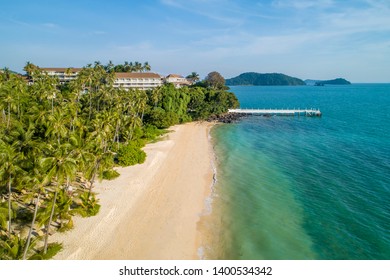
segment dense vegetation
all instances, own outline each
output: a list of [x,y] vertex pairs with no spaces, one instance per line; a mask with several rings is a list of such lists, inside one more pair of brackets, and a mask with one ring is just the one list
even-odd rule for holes
[[49,76],[33,64],[29,63],[24,67],[32,83],[28,84],[24,78],[8,71],[1,71],[0,76],[0,251],[0,259],[43,259],[50,258],[61,248],[60,244],[48,244],[49,235],[56,230],[67,230],[73,227],[72,216],[77,215],[86,216],[97,215],[100,206],[93,192],[93,185],[96,179],[111,178],[119,176],[113,168],[117,165],[125,166],[144,162],[145,154],[141,149],[147,141],[152,140],[162,133],[163,129],[175,124],[195,120],[201,120],[217,114],[225,113],[227,109],[239,106],[237,99],[233,94],[221,89],[204,86],[195,86],[176,89],[171,83],[149,91],[135,90],[127,90],[113,87],[115,65],[108,68],[98,63],[84,67],[75,80],[65,84],[60,84],[57,78]]
[[342,78],[336,78],[338,79],[328,80],[311,80],[309,79],[304,82],[308,85],[314,85],[319,86],[327,84],[332,85],[349,85],[352,83]]
[[109,61],[109,63],[104,66],[104,69],[108,72],[146,72],[151,70],[151,67],[147,61],[142,64],[140,62],[134,61],[136,62],[130,62],[126,61],[122,64],[115,65],[111,62],[113,61]]
[[316,82],[315,86],[316,85],[327,85],[325,84],[334,85],[348,85],[352,84],[348,81],[342,78],[336,78],[338,79],[328,80],[320,81]]
[[236,77],[230,79],[226,79],[226,86],[247,85],[263,86],[292,85],[305,85],[305,83],[300,79],[277,73],[270,73],[264,74],[252,72],[244,73]]

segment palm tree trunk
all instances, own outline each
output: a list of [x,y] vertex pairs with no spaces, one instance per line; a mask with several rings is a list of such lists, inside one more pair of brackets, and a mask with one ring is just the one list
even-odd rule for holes
[[46,227],[46,231],[44,245],[44,253],[45,255],[47,251],[48,241],[50,226],[52,222],[52,219],[54,214],[55,206],[57,195],[58,189],[56,188],[53,200],[53,203],[50,216],[49,221]]
[[[77,107],[79,106],[76,106],[75,118],[72,120],[72,132],[74,132],[74,130],[75,126],[73,124],[76,119],[77,121],[78,115],[78,108]],[[78,105],[79,100],[79,96],[77,102]]]
[[115,133],[113,141],[114,144],[116,139],[118,146],[118,150],[119,148],[119,127],[120,129],[119,120],[116,125]]
[[120,126],[118,122],[117,132],[116,130],[117,138],[117,148],[119,149],[120,138],[119,137],[119,132]]
[[141,123],[143,123],[144,114],[145,108],[143,108],[141,118]]
[[34,213],[32,221],[29,232],[25,248],[24,250],[23,259],[24,261],[26,258],[27,254],[29,246],[30,246],[31,238],[32,233],[36,218],[37,214],[40,197],[40,193],[41,194],[39,191],[35,206]]
[[90,96],[89,101],[89,122],[91,120],[92,110],[92,97],[90,92],[89,94],[89,98]]
[[11,231],[12,215],[11,198],[11,182],[12,178],[10,175],[8,183],[8,216],[8,236],[10,239]]
[[92,191],[93,183],[95,180],[95,179],[97,172],[98,169],[100,164],[100,159],[98,160],[97,161],[94,168],[94,172],[90,181],[90,185],[88,193],[88,199]]
[[20,96],[18,93],[18,99],[17,112],[18,118],[20,121],[20,116],[21,118],[20,113]]
[[7,128],[8,130],[10,123],[10,103],[8,103],[8,115]]
[[129,132],[129,137],[128,141],[131,141],[133,136],[133,132],[135,128],[135,118],[134,120],[130,125],[130,130],[129,128],[130,134]]

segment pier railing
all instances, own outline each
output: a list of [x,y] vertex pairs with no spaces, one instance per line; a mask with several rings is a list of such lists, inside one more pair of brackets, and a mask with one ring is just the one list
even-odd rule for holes
[[300,115],[309,116],[321,116],[322,114],[320,110],[319,109],[315,109],[311,108],[313,109],[229,109],[229,113],[248,114],[258,115],[269,116],[279,115],[282,116],[296,116],[294,115],[302,116]]

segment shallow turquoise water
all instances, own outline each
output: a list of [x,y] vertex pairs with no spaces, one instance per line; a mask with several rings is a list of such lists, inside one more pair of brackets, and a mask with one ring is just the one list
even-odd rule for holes
[[224,211],[220,218],[221,228],[218,249],[209,254],[210,258],[229,259],[390,259],[390,84],[359,84],[350,86],[300,87],[230,87],[239,99],[242,108],[320,108],[323,114],[322,118],[292,117],[275,117],[267,118],[259,116],[248,117],[235,124],[217,126],[211,131],[217,158],[218,179],[214,204]]

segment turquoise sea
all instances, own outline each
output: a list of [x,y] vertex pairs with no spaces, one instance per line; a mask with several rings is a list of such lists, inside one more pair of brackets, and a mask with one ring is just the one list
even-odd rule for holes
[[211,135],[216,155],[217,179],[213,195],[212,214],[205,222],[207,228],[215,233],[209,244],[205,246],[205,257],[212,259],[390,259],[390,84],[356,84],[347,86],[329,86],[263,87],[259,86],[231,87],[231,91],[236,94],[243,108],[319,108],[323,114],[321,118],[299,117],[271,117],[253,116],[245,118],[234,124],[219,125],[213,128]]

